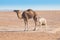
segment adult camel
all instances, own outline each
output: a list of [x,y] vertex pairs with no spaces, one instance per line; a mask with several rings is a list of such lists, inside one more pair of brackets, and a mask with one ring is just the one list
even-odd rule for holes
[[30,9],[23,11],[22,15],[21,12],[19,10],[15,10],[13,11],[17,13],[17,17],[20,19],[23,19],[25,24],[25,31],[28,31],[28,19],[34,18],[33,19],[35,23],[35,26],[33,30],[34,32],[36,29],[36,27],[37,23],[36,25],[37,21],[37,17],[35,16],[37,16],[35,11],[31,10],[33,9]]

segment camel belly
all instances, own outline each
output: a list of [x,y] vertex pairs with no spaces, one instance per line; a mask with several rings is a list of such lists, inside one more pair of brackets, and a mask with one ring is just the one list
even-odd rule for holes
[[24,18],[28,17],[28,19],[33,18],[33,15],[31,14],[26,13],[25,15],[23,12],[22,17]]
[[27,14],[28,18],[31,18],[35,15],[32,14]]

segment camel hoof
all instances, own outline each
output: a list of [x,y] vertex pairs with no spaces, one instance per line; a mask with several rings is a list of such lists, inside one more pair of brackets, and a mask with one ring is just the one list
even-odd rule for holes
[[27,31],[29,30],[25,30],[23,31]]

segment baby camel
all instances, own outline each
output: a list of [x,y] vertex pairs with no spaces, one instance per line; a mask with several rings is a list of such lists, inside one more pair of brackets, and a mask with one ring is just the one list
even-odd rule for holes
[[38,21],[40,26],[42,27],[43,25],[46,26],[47,26],[47,22],[45,18],[41,17],[36,18],[39,19],[36,21]]

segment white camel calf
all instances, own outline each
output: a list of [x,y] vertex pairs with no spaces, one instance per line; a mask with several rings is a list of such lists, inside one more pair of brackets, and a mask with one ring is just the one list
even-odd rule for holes
[[40,26],[42,27],[43,25],[46,26],[47,26],[47,22],[45,18],[41,17],[36,18],[39,19],[36,21],[38,21]]
[[38,28],[42,30],[40,31],[46,31],[47,26],[47,22],[45,18],[41,17],[37,17],[37,22],[39,23],[39,27],[41,28]]

